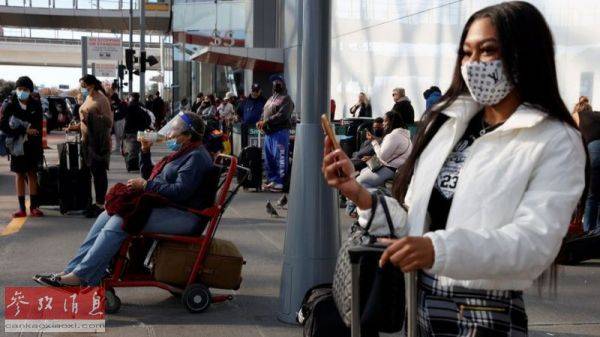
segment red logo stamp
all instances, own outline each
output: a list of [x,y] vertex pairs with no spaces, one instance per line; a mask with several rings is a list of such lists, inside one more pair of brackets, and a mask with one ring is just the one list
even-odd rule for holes
[[63,288],[41,287],[6,287],[4,292],[5,308],[5,332],[105,332],[105,292],[103,287],[91,287],[83,288],[77,287]]

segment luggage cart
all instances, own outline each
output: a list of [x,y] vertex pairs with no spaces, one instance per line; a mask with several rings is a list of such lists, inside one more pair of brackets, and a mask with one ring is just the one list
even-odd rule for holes
[[[199,281],[199,272],[203,269],[203,265],[213,238],[225,210],[239,190],[240,184],[232,188],[232,181],[238,169],[248,171],[244,168],[238,167],[236,158],[228,155],[218,155],[215,161],[215,165],[221,168],[220,181],[217,187],[218,191],[214,205],[208,209],[200,210],[185,208],[187,211],[210,218],[207,227],[202,235],[194,236],[187,236],[152,233],[143,233],[139,235],[129,237],[123,242],[117,255],[112,273],[104,279],[103,284],[106,290],[106,312],[110,314],[118,312],[122,303],[115,292],[115,288],[124,287],[157,287],[168,291],[175,296],[181,296],[182,303],[187,310],[193,313],[199,313],[204,311],[212,304],[234,299],[232,295],[211,295],[210,289]],[[130,273],[127,269],[127,254],[134,239],[141,238],[161,241],[168,241],[194,244],[199,247],[197,256],[185,287],[181,288],[156,280],[151,273]]]

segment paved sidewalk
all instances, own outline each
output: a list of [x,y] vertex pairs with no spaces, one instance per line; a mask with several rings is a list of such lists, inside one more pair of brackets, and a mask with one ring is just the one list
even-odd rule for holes
[[[120,312],[107,318],[107,332],[101,336],[163,336],[167,337],[182,336],[206,337],[210,336],[241,337],[302,336],[300,327],[277,322],[276,315],[279,305],[279,287],[283,250],[286,211],[280,211],[282,218],[271,218],[264,210],[265,200],[275,201],[280,195],[275,194],[240,192],[224,216],[216,236],[236,242],[248,263],[243,270],[244,281],[239,291],[233,292],[235,299],[229,302],[212,305],[207,312],[200,314],[189,314],[178,301],[167,292],[159,289],[116,289],[123,303]],[[93,221],[80,216],[62,216],[57,210],[46,210],[47,218],[29,219],[17,233],[7,236],[0,236],[0,287],[11,285],[34,285],[30,278],[34,273],[59,271],[81,243]],[[559,297],[539,297],[534,290],[527,293],[526,304],[529,313],[531,336],[600,336],[600,262],[592,262],[581,266],[564,268],[560,276]],[[12,183],[12,176],[4,159],[0,159],[0,230],[10,219],[10,213],[16,205]],[[137,175],[125,171],[122,158],[116,154],[111,158],[110,185]],[[56,162],[55,149],[48,152],[48,162]],[[0,294],[0,316],[3,316],[4,299],[2,290]],[[44,333],[43,336],[72,336],[75,334]],[[17,336],[3,333],[3,320],[0,320],[0,336]],[[62,140],[59,135],[52,135],[52,143]],[[75,336],[100,336],[97,334],[78,334]],[[348,218],[343,217],[343,224],[351,223]],[[156,157],[165,153],[159,150]],[[33,336],[38,334],[23,334],[23,336]]]

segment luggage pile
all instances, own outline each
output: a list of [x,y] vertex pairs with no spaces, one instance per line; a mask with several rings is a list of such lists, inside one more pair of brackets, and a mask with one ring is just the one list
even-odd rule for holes
[[45,160],[43,168],[38,172],[39,192],[40,205],[49,206],[59,206],[60,211],[63,215],[71,211],[81,211],[86,210],[90,207],[92,202],[91,189],[91,173],[83,160],[81,139],[78,133],[67,133],[66,142],[57,145],[59,157],[59,165],[48,166]]

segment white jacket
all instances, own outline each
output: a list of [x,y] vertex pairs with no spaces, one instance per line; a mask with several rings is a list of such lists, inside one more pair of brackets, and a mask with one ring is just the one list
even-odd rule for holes
[[379,159],[384,165],[393,167],[397,169],[399,167],[406,161],[412,149],[412,145],[410,137],[410,131],[402,128],[396,128],[384,137],[380,145],[376,139],[371,142],[375,153]]
[[[528,105],[521,105],[502,126],[476,140],[461,171],[445,229],[427,233],[427,208],[434,183],[442,166],[453,146],[463,134],[470,120],[482,107],[469,97],[462,96],[443,112],[449,119],[440,129],[420,156],[405,200],[409,212],[404,211],[394,198],[387,199],[396,227],[401,228],[408,225],[410,236],[424,235],[432,239],[435,253],[435,263],[428,272],[436,275],[444,286],[456,285],[474,289],[503,290],[524,290],[550,265],[557,254],[574,210],[585,185],[585,152],[579,132],[565,124]],[[385,224],[385,218],[381,207],[377,207],[374,223]],[[360,222],[363,226],[370,215],[370,210],[359,210]]]

